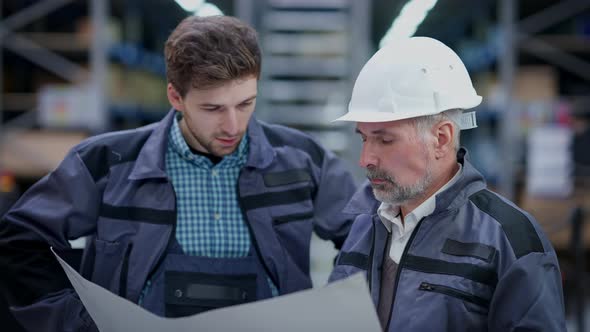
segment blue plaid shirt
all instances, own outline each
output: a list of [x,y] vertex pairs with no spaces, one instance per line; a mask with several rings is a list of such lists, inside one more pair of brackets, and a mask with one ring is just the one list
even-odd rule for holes
[[166,155],[166,171],[173,184],[177,200],[177,217],[176,238],[186,255],[226,258],[244,257],[248,255],[251,243],[249,231],[238,203],[237,192],[236,188],[240,170],[247,160],[248,152],[248,139],[245,135],[235,152],[224,157],[216,166],[206,157],[192,153],[182,135],[177,118],[175,118],[170,131],[168,149]]
[[[236,189],[241,168],[246,162],[248,154],[248,139],[245,135],[236,151],[222,159],[216,166],[206,157],[192,153],[182,135],[178,121],[178,117],[175,117],[169,135],[169,141],[165,159],[166,172],[171,180],[176,193],[177,205],[177,217],[176,238],[186,255],[222,258],[232,258],[248,256],[251,243],[249,231],[238,203],[237,191]],[[148,280],[137,302],[141,305],[144,296],[151,286],[151,280]],[[272,296],[278,296],[278,289],[267,275]]]

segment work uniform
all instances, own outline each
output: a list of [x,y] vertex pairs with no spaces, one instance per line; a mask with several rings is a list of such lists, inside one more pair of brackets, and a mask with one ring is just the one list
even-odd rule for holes
[[[344,211],[358,215],[337,260],[337,264],[330,277],[330,282],[361,272],[366,276],[374,303],[386,331],[511,331],[520,329],[530,331],[565,331],[564,307],[560,272],[555,251],[535,220],[512,203],[487,189],[483,176],[467,161],[465,149],[458,152],[458,161],[463,168],[449,186],[436,195],[434,211],[419,220],[404,246],[400,257],[391,257],[388,243],[392,235],[377,213],[380,204],[374,197],[369,183],[359,190]],[[384,275],[384,270],[392,271],[393,275]],[[385,263],[392,258],[394,262]]]

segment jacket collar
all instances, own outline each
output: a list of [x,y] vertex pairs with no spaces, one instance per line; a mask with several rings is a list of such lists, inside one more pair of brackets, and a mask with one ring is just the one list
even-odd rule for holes
[[268,167],[274,159],[276,153],[267,138],[260,122],[252,116],[248,125],[247,133],[249,140],[249,154],[245,166],[262,169]]
[[463,170],[458,181],[444,191],[437,195],[436,202],[436,207],[433,214],[437,214],[446,210],[453,210],[464,204],[466,200],[468,200],[471,195],[481,190],[486,188],[486,181],[480,172],[469,162],[469,158],[467,150],[465,148],[461,148],[457,154],[457,161],[463,165]]
[[177,110],[171,109],[165,117],[157,123],[153,124],[154,128],[146,142],[141,149],[133,169],[129,176],[129,180],[138,180],[152,178],[166,178],[167,176],[165,172],[165,155],[168,143],[168,136],[176,111]]
[[[469,196],[476,192],[485,188],[486,184],[483,177],[470,163],[468,157],[468,151],[464,148],[460,148],[457,154],[457,162],[461,163],[463,167],[461,174],[456,182],[448,188],[436,196],[436,206],[433,214],[437,214],[446,210],[450,210],[461,206]],[[374,197],[372,189],[369,182],[365,181],[353,196],[345,208],[343,212],[351,214],[375,214],[380,204],[380,202]]]
[[[133,169],[129,176],[129,180],[138,180],[152,178],[166,178],[165,167],[165,156],[168,144],[169,133],[177,110],[171,109],[163,119],[156,123],[147,127],[153,127],[153,130],[140,152]],[[275,153],[264,132],[260,123],[252,116],[249,122],[247,132],[249,143],[249,152],[245,167],[264,168],[270,165],[274,158]]]

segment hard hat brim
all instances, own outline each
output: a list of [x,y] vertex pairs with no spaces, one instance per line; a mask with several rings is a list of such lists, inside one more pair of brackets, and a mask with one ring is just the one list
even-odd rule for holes
[[[433,110],[422,110],[418,111],[414,110],[409,112],[388,112],[369,110],[362,110],[350,111],[338,118],[332,121],[333,122],[347,121],[352,122],[364,122],[368,123],[383,122],[396,121],[420,116],[424,116],[441,113],[439,111]],[[481,104],[482,100],[482,96],[476,95],[469,100],[465,100],[454,105],[454,107],[445,107],[442,109],[454,109],[456,108],[465,110],[473,108]]]
[[342,116],[332,121],[333,122],[345,121],[354,122],[365,122],[369,123],[376,122],[384,122],[395,121],[405,119],[411,117],[406,114],[396,114],[388,112],[371,111],[357,112],[349,112]]

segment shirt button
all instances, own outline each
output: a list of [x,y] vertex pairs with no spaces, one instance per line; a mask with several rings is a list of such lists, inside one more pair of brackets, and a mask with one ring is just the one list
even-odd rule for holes
[[212,176],[216,177],[218,175],[218,171],[217,170],[213,170],[212,172]]
[[220,214],[219,213],[215,213],[214,216],[215,220],[219,220],[220,218]]

